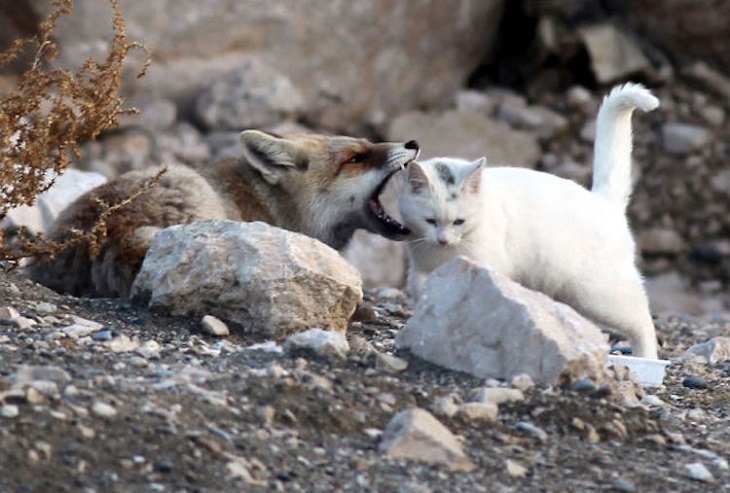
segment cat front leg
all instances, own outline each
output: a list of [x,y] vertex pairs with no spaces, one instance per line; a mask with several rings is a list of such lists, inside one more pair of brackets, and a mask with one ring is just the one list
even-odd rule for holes
[[412,262],[408,271],[407,285],[408,293],[416,302],[420,297],[422,289],[428,277],[429,273],[418,269]]

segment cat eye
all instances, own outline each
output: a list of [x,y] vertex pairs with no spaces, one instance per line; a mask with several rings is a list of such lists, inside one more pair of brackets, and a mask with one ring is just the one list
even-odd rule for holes
[[464,224],[465,220],[463,219],[457,219],[453,221],[453,225],[458,226]]
[[435,226],[437,223],[436,219],[431,218],[429,218],[425,220],[427,223]]

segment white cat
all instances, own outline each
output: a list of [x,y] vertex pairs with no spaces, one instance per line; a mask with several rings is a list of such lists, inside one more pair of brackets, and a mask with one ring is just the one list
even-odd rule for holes
[[639,83],[615,87],[604,99],[597,118],[593,184],[591,192],[571,181],[538,171],[507,167],[487,168],[485,157],[472,162],[450,158],[438,158],[410,164],[406,185],[400,197],[399,206],[404,223],[412,232],[408,247],[409,260],[408,289],[415,298],[428,274],[445,262],[460,255],[501,272],[525,286],[542,292],[573,307],[588,318],[613,328],[631,340],[634,356],[657,359],[656,336],[641,275],[635,266],[635,246],[626,218],[626,208],[631,190],[632,111],[637,107],[647,112],[657,107],[660,101]]

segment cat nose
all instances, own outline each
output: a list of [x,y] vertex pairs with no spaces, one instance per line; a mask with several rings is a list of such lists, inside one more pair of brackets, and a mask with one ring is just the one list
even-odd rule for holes
[[438,242],[440,245],[444,245],[444,246],[449,244],[449,242],[447,238],[438,238]]

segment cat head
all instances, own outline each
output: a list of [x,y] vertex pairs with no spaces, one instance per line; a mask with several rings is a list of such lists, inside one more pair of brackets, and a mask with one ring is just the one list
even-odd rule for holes
[[412,232],[414,238],[423,239],[429,243],[445,246],[459,244],[464,234],[473,229],[479,214],[479,199],[482,171],[486,164],[486,159],[482,158],[472,161],[450,158],[436,158],[421,162],[414,162],[409,165],[405,187],[400,197],[399,206],[403,222]]

